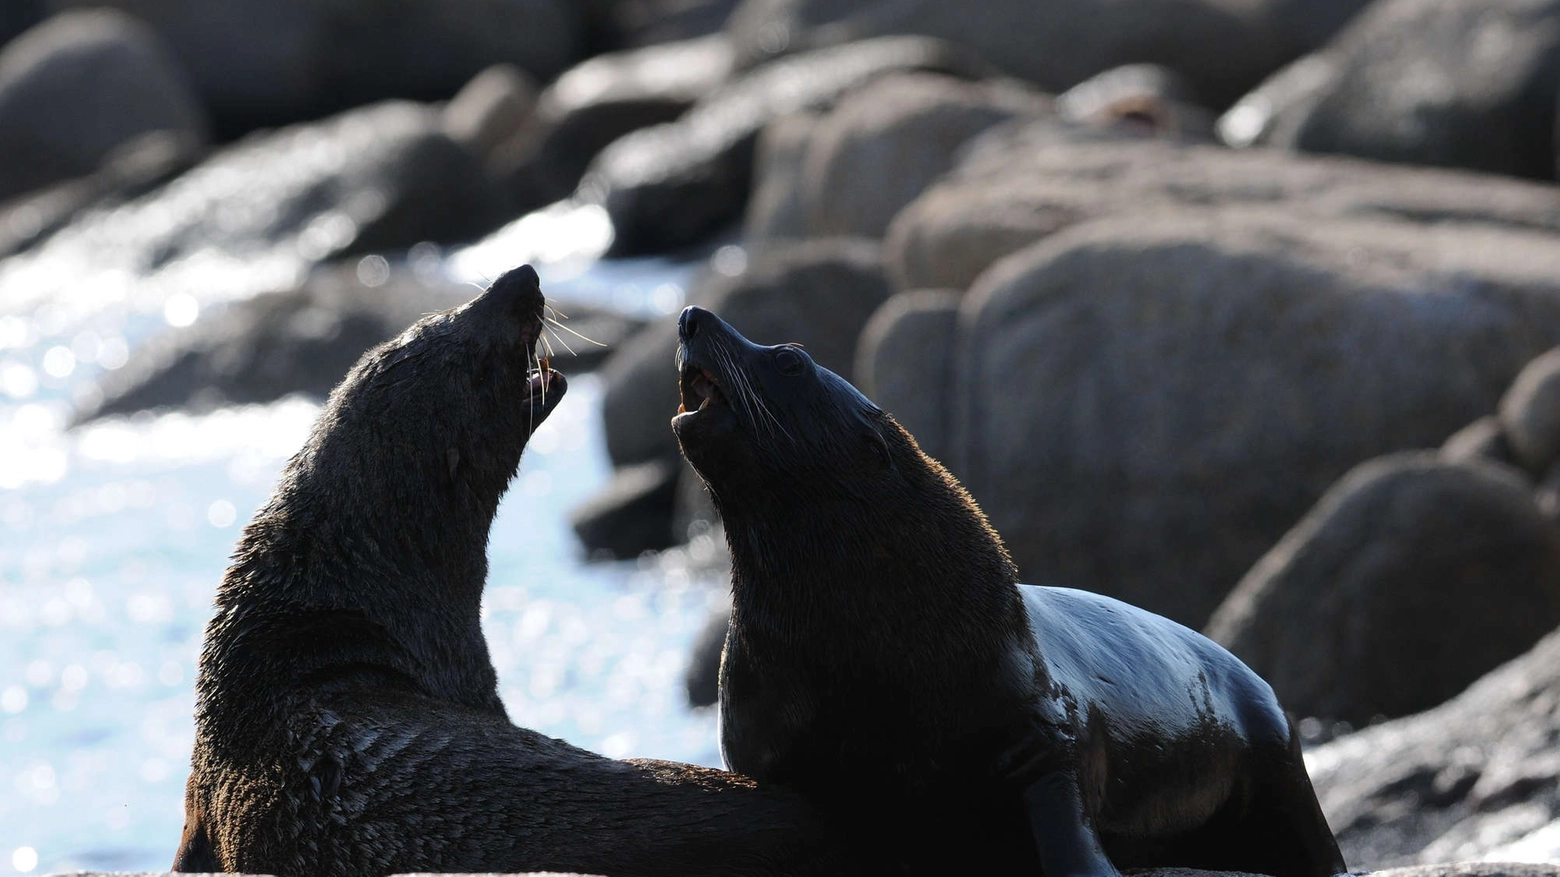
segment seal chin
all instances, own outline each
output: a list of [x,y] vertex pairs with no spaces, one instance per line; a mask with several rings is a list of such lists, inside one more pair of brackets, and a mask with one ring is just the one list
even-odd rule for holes
[[527,373],[527,385],[524,405],[528,412],[527,421],[534,431],[557,406],[567,391],[567,380],[563,374],[548,367],[547,359],[540,359],[536,368]]

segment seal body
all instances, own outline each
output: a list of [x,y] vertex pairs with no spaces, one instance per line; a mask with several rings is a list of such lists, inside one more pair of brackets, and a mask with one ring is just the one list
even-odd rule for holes
[[720,680],[721,751],[732,770],[797,787],[839,820],[895,852],[904,871],[1114,875],[1118,868],[1178,866],[1305,877],[1342,873],[1344,863],[1311,789],[1293,728],[1267,684],[1225,650],[1188,628],[1121,602],[1081,591],[1020,585],[1003,543],[964,489],[885,413],[794,345],[755,346],[710,312],[690,307],[680,320],[683,411],[672,421],[685,455],[708,485],[725,525],[733,562],[733,609]]
[[430,317],[364,357],[332,395],[304,447],[287,466],[270,501],[243,531],[206,632],[197,685],[197,733],[186,797],[186,825],[173,870],[272,874],[286,877],[434,872],[574,871],[608,875],[854,873],[796,794],[766,791],[747,778],[686,765],[608,759],[513,725],[504,713],[479,619],[490,524],[532,432],[565,393],[566,381],[534,356],[544,303],[534,270],[511,271],[462,308]]

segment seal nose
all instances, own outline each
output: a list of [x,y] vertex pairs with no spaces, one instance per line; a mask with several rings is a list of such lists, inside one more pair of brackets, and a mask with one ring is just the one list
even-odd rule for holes
[[505,312],[531,319],[540,313],[545,300],[540,288],[539,276],[534,268],[527,264],[513,269],[505,273],[492,283],[487,295],[495,300],[495,304]]
[[686,342],[693,339],[698,333],[701,322],[705,321],[711,316],[710,312],[696,306],[689,306],[684,309],[680,316],[678,325],[680,339]]

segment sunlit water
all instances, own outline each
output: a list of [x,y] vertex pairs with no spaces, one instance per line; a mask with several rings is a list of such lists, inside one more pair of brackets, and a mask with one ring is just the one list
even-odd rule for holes
[[[214,590],[241,526],[268,495],[277,473],[303,440],[319,406],[301,398],[196,416],[174,413],[105,422],[65,432],[73,401],[89,396],[97,373],[121,365],[130,349],[153,333],[266,286],[223,262],[220,282],[131,282],[114,263],[97,273],[73,262],[69,281],[44,296],[17,286],[48,263],[0,268],[0,875],[76,869],[165,870],[178,840],[191,744],[194,666]],[[600,386],[589,376],[572,380],[570,394],[533,438],[493,530],[484,625],[508,710],[514,721],[607,754],[718,763],[713,717],[686,709],[679,678],[715,587],[688,569],[716,549],[707,541],[633,563],[587,565],[567,523],[567,512],[603,483],[610,471],[600,421]],[[654,314],[678,307],[685,270],[659,263],[591,264],[554,243],[526,249],[513,227],[486,244],[449,256],[425,249],[413,257],[467,279],[490,277],[526,258],[552,263],[542,271],[550,293]]]

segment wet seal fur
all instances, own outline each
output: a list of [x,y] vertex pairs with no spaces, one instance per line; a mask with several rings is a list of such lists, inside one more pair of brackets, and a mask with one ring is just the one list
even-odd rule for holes
[[216,596],[199,668],[196,740],[186,798],[186,825],[173,867],[177,871],[265,873],[289,877],[434,872],[570,871],[612,875],[850,873],[802,800],[726,772],[671,763],[610,760],[511,724],[501,703],[479,616],[490,524],[531,435],[564,395],[566,380],[534,358],[544,304],[535,271],[524,266],[506,274],[469,304],[421,321],[396,339],[366,354],[333,394],[304,446],[287,466],[269,502],[245,529]]
[[1302,877],[1326,877],[1346,870],[1304,768],[1296,733],[1268,685],[1229,653],[1192,630],[1115,600],[1081,591],[1022,585],[999,537],[962,487],[887,414],[794,345],[756,346],[708,311],[689,307],[680,318],[682,410],[672,423],[685,455],[707,484],[724,522],[732,560],[733,611],[720,676],[720,740],[728,766],[747,775],[796,787],[868,841],[895,852],[906,871],[924,873],[1043,873],[1049,877],[1118,874],[1117,868],[1178,866]]

